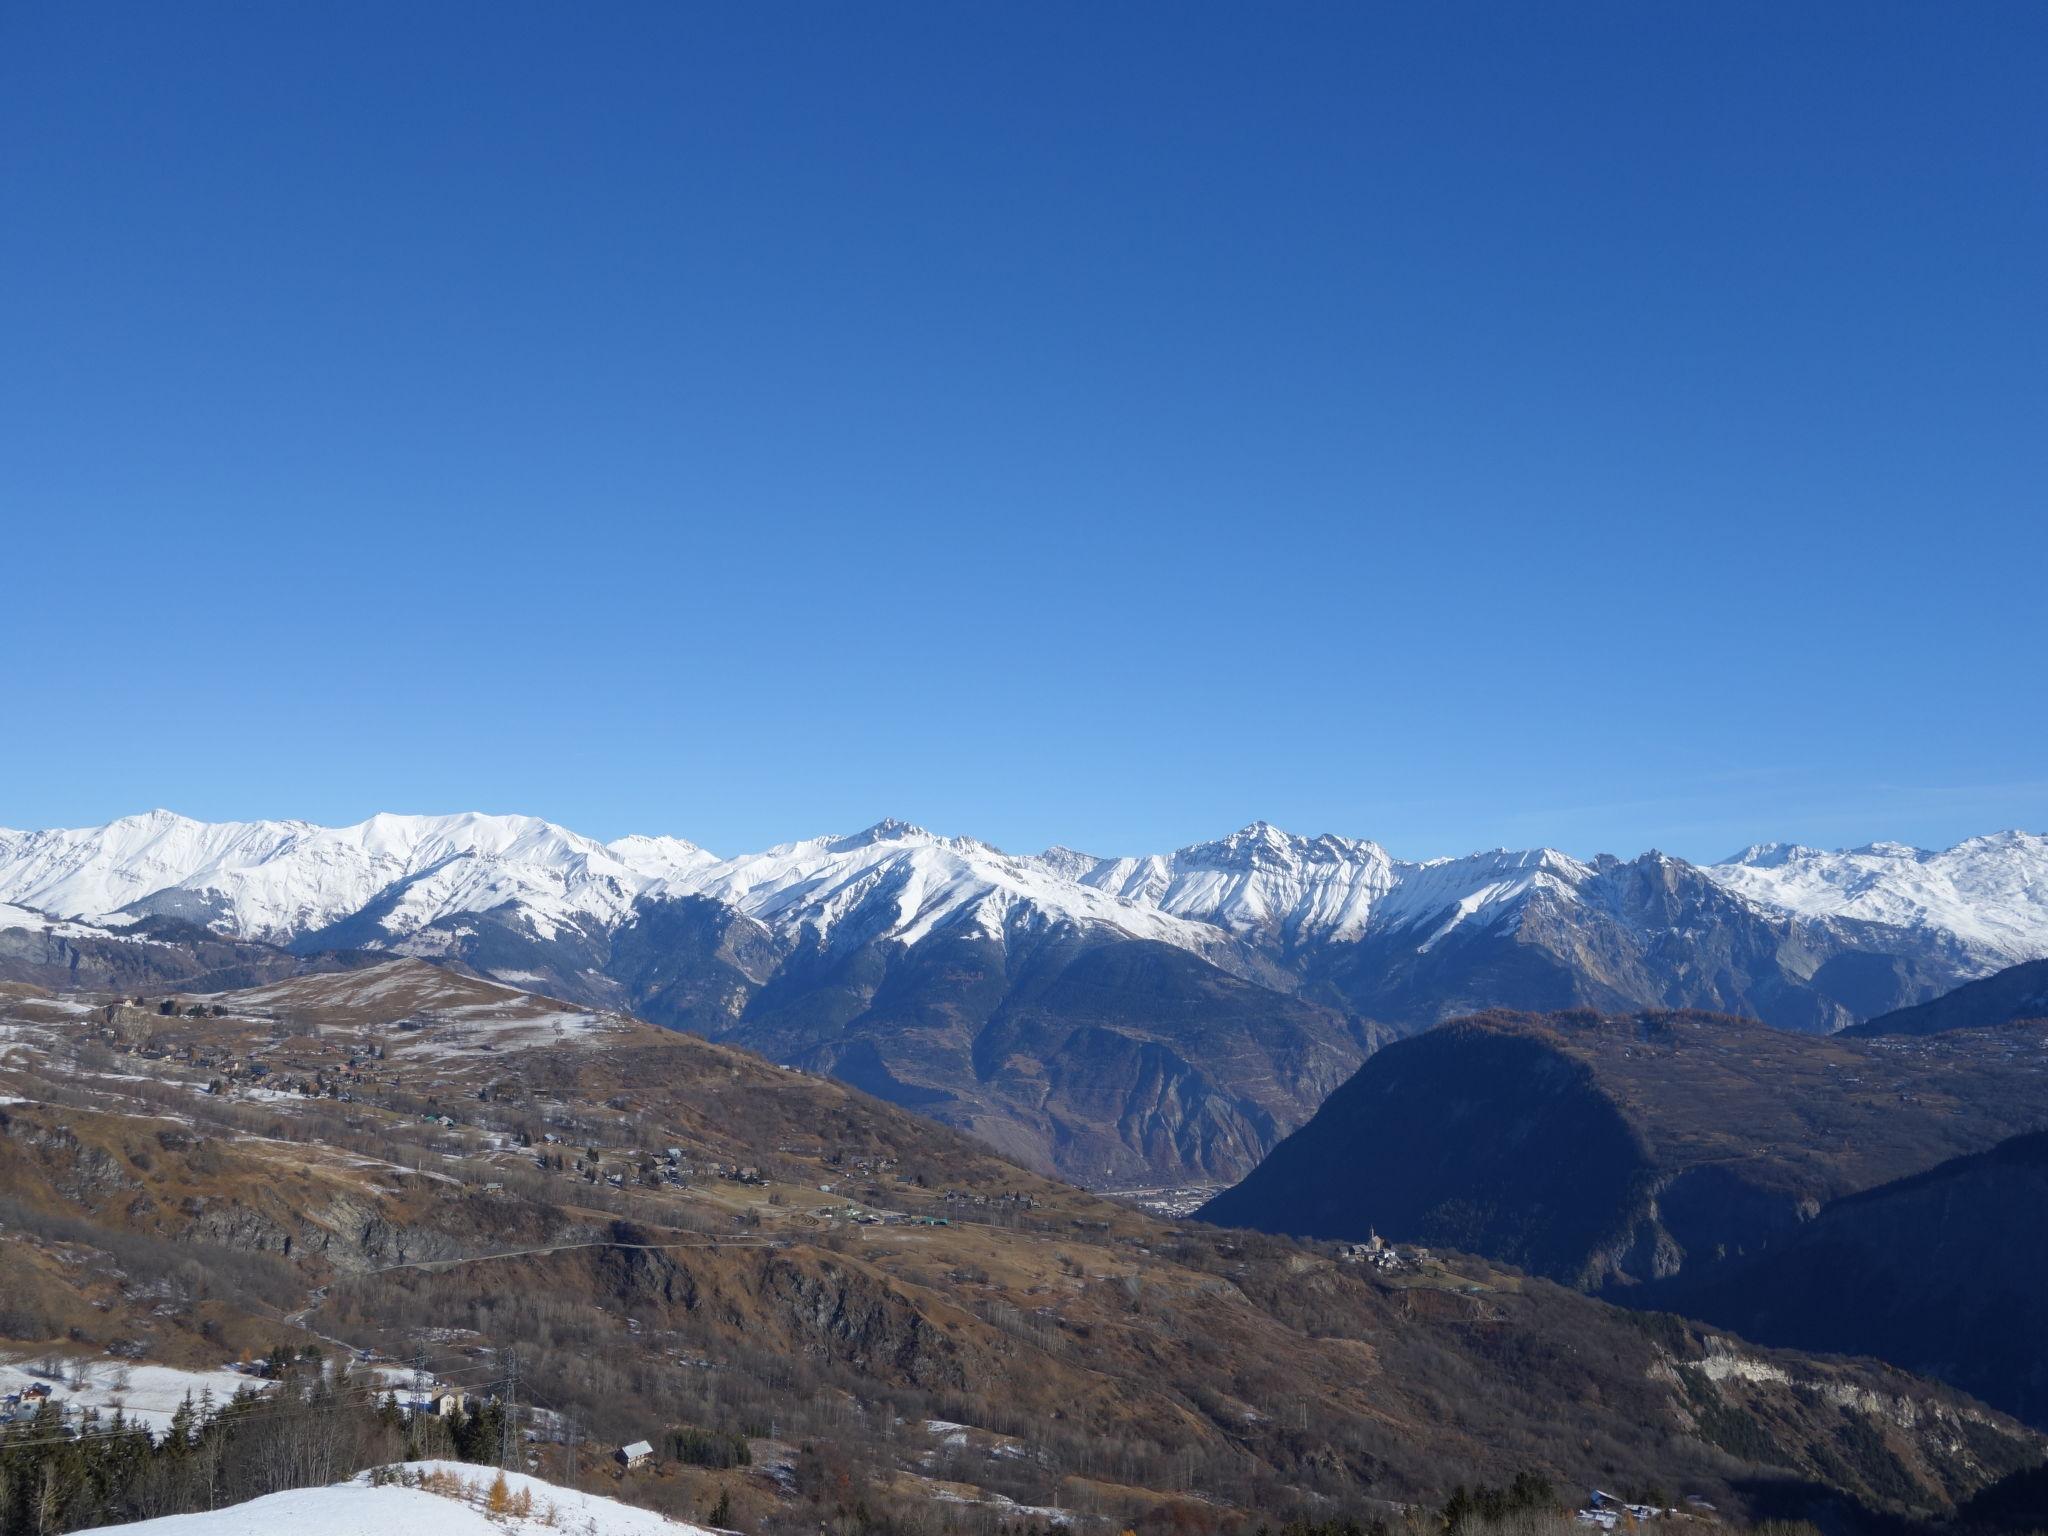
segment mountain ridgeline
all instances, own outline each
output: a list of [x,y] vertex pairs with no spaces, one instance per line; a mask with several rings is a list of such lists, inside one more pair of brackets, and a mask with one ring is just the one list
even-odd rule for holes
[[1775,845],[1701,867],[1658,854],[1583,862],[1547,849],[1408,863],[1363,840],[1293,836],[1263,823],[1165,855],[1105,859],[1060,848],[1027,856],[893,822],[724,860],[677,838],[590,839],[530,817],[381,817],[344,829],[289,822],[205,824],[158,812],[84,830],[1,834],[0,978],[57,986],[213,988],[359,964],[361,955],[416,955],[597,1007],[617,1008],[841,1079],[974,1133],[1030,1166],[1095,1185],[1231,1181],[1244,1176],[1383,1043],[1473,1011],[1698,1009],[1752,1016],[1780,1029],[1821,1034],[1922,1001],[2015,960],[2048,953],[2048,838],[2011,832],[1931,854],[1884,845],[1843,856]]

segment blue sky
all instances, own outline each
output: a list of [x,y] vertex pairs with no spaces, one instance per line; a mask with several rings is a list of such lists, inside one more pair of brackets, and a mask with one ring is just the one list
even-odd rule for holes
[[6,520],[0,825],[84,824],[161,803],[194,815],[354,820],[375,810],[524,809],[599,835],[665,830],[729,851],[896,815],[1014,846],[1136,851],[1218,834],[1250,819],[1375,837],[1408,857],[1507,843],[1718,857],[1754,839],[1942,842],[2005,826],[2047,827],[2048,11],[2037,5],[1049,5],[78,5],[0,8],[0,516]]

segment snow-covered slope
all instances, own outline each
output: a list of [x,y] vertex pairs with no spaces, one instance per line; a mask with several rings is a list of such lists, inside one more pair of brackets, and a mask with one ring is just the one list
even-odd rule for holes
[[469,814],[436,817],[380,815],[350,827],[325,828],[302,822],[203,823],[160,810],[89,829],[0,833],[0,899],[73,919],[142,911],[185,918],[238,937],[281,943],[333,925],[382,900],[381,927],[396,937],[447,915],[519,903],[545,932],[554,925],[584,917],[616,922],[639,890],[710,860],[710,854],[674,839],[629,838],[620,852],[536,818]]
[[721,901],[776,929],[837,945],[888,938],[911,944],[947,928],[999,937],[1017,920],[1064,921],[1200,951],[1214,948],[1222,937],[1213,927],[1073,881],[1038,859],[1012,856],[971,838],[941,837],[902,822],[886,821],[855,835],[805,840],[687,871],[651,889],[656,896],[700,895]]
[[491,1513],[486,1506],[497,1471],[459,1463],[424,1461],[364,1474],[343,1484],[278,1493],[227,1508],[99,1528],[135,1536],[390,1536],[396,1532],[432,1533],[436,1536],[647,1536],[707,1536],[704,1529],[614,1500],[567,1489],[521,1473],[503,1473],[507,1496],[516,1501],[515,1512]]
[[1543,888],[1570,900],[1591,871],[1555,850],[1497,851],[1416,863],[1394,860],[1376,843],[1327,835],[1307,839],[1260,821],[1220,840],[1142,858],[1096,859],[1065,849],[1050,849],[1039,861],[1044,867],[1087,886],[1249,938],[1273,938],[1287,948],[1358,939],[1368,932],[1426,923],[1429,931],[1417,940],[1424,946],[1466,922],[1490,922],[1508,914],[1532,889]]
[[791,939],[833,947],[890,939],[913,944],[940,930],[1000,937],[1019,923],[1064,923],[1219,956],[1246,941],[1291,949],[1358,938],[1372,925],[1428,924],[1432,932],[1505,914],[1525,892],[1544,883],[1567,895],[1585,868],[1552,851],[1489,853],[1419,864],[1394,861],[1374,842],[1292,835],[1264,823],[1169,854],[1107,860],[1060,849],[1018,857],[971,838],[941,836],[891,820],[856,834],[809,839],[723,860],[681,839],[631,836],[605,845],[539,819],[471,814],[440,817],[381,815],[354,826],[328,829],[301,822],[200,823],[160,810],[92,829],[0,834],[0,900],[65,918],[123,922],[145,913],[178,916],[232,936],[285,944],[354,919],[348,943],[404,947],[425,928],[462,914],[513,910],[545,941],[570,924],[610,931],[630,919],[640,899],[709,897]]
[[1764,907],[1809,918],[1845,918],[1885,924],[1927,934],[1950,936],[1974,953],[2004,964],[2048,956],[2048,836],[2009,831],[1968,839],[1946,850],[1930,851],[1891,842],[1829,852],[1792,844],[1760,844],[1704,871],[1727,888]]
[[199,1402],[206,1392],[224,1404],[242,1393],[262,1393],[269,1384],[227,1367],[210,1371],[195,1371],[154,1364],[131,1363],[115,1359],[93,1358],[67,1360],[60,1376],[54,1380],[24,1359],[0,1361],[0,1393],[17,1393],[40,1382],[53,1388],[52,1403],[68,1416],[93,1411],[108,1419],[118,1411],[130,1424],[140,1424],[159,1438],[166,1432],[183,1401]]
[[515,909],[544,940],[566,924],[616,928],[642,898],[708,897],[792,937],[833,944],[891,938],[911,944],[945,927],[999,936],[1016,920],[1063,921],[1206,951],[1228,941],[1212,927],[1066,879],[1039,860],[1014,857],[970,838],[945,838],[893,820],[854,835],[810,839],[723,861],[678,838],[630,836],[605,845],[539,819],[470,814],[442,817],[378,816],[349,828],[324,828],[301,822],[202,823],[161,810],[80,831],[0,832],[0,900],[61,918],[115,920],[146,913],[180,917],[238,937],[284,944],[369,913],[371,929],[350,934],[351,943],[398,944],[436,922],[462,914]]
[[[999,937],[1025,925],[1059,924],[1173,945],[1215,959],[1260,950],[1269,956],[1412,930],[1419,950],[1455,931],[1512,925],[1538,895],[1555,908],[1580,901],[1594,869],[1555,850],[1502,850],[1417,863],[1394,859],[1372,841],[1293,835],[1265,823],[1167,854],[1107,859],[1058,848],[1029,857],[888,820],[855,835],[814,838],[724,860],[678,838],[633,836],[604,844],[535,817],[381,815],[342,829],[287,821],[206,824],[158,810],[91,829],[0,833],[0,902],[30,910],[3,925],[30,926],[49,917],[120,925],[150,913],[182,917],[225,935],[287,944],[337,929],[336,943],[433,951],[453,918],[494,911],[545,943],[566,929],[609,934],[636,920],[644,901],[702,896],[759,922],[791,943],[838,948],[889,939],[912,944],[941,931]],[[1975,839],[1938,854],[1886,844],[1833,854],[1784,845],[1761,846],[1705,872],[1756,913],[1881,923],[1951,944],[1982,968],[2048,953],[2048,838],[2017,832]]]
[[1049,872],[1131,902],[1247,935],[1272,934],[1291,944],[1355,938],[1364,931],[1377,903],[1397,884],[1400,869],[1378,844],[1329,836],[1301,838],[1260,821],[1220,840],[1193,845],[1168,854],[1125,858],[1097,858],[1061,848],[1050,849],[1035,862]]
[[118,920],[107,926],[71,919],[57,918],[36,910],[0,900],[0,930],[22,930],[63,939],[117,940],[131,942],[149,942],[121,931],[126,924]]

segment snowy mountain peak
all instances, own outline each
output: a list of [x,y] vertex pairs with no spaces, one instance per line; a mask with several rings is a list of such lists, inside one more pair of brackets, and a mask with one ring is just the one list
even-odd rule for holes
[[665,879],[718,861],[715,855],[695,844],[676,837],[632,834],[606,844],[607,851],[630,869],[650,878]]
[[1816,852],[1800,844],[1787,842],[1766,842],[1751,845],[1724,861],[1722,865],[1743,865],[1766,868],[1779,867],[1791,860]]
[[1288,945],[1358,937],[1370,921],[1375,902],[1397,883],[1396,866],[1376,844],[1323,836],[1309,840],[1260,821],[1216,841],[1192,845],[1166,855],[1093,860],[1064,849],[1052,850],[1039,861],[1051,872],[1124,900],[1217,926],[1237,935],[1276,937]]
[[1223,936],[1141,905],[1123,902],[1076,883],[1035,859],[1014,857],[969,837],[942,837],[906,823],[886,821],[855,835],[805,840],[711,864],[661,883],[654,896],[709,896],[789,935],[835,946],[887,938],[912,944],[942,929],[1000,937],[1017,921],[1051,921],[1112,930],[1200,951],[1216,946]]
[[1251,823],[1221,840],[1215,846],[1229,854],[1253,857],[1263,854],[1284,855],[1290,852],[1296,840],[1269,822],[1261,820]]
[[538,818],[467,813],[439,816],[377,815],[349,827],[325,828],[301,821],[203,823],[164,810],[115,820],[102,827],[0,835],[0,891],[11,901],[72,919],[131,911],[179,916],[243,937],[285,942],[353,916],[380,896],[401,898],[387,924],[395,931],[445,914],[587,884],[611,891],[633,873],[601,844]]
[[2011,963],[2048,954],[2048,836],[2013,830],[1967,839],[1946,850],[1926,850],[1895,842],[1877,842],[1859,848],[1824,851],[1797,845],[1769,845],[1705,869],[1719,884],[1768,909],[1809,918],[1834,918],[1874,922],[1945,936],[1992,963]]
[[1273,867],[1315,863],[1361,866],[1382,865],[1390,862],[1383,849],[1369,841],[1345,839],[1326,833],[1312,838],[1293,834],[1261,819],[1220,840],[1179,849],[1172,857],[1185,866],[1205,864],[1220,868],[1239,867]]
[[851,834],[817,839],[818,843],[846,852],[884,845],[924,845],[949,846],[968,849],[985,847],[972,839],[942,837],[918,825],[895,818],[885,818],[862,830]]
[[[296,821],[203,823],[160,809],[85,829],[0,833],[0,902],[62,920],[110,922],[160,913],[245,938],[442,952],[467,914],[495,913],[543,942],[574,932],[598,938],[634,921],[644,900],[705,897],[765,924],[789,941],[837,947],[881,940],[914,943],[941,931],[1001,938],[1024,925],[1067,924],[1175,945],[1217,959],[1411,931],[1424,949],[1459,929],[1518,923],[1532,900],[1579,904],[1590,883],[1626,866],[1606,859],[1593,867],[1552,849],[1502,849],[1417,863],[1394,860],[1374,841],[1292,834],[1264,820],[1170,853],[1111,859],[1056,846],[1037,856],[1014,856],[970,837],[942,836],[899,819],[724,860],[681,838],[633,835],[603,844],[540,818],[472,812],[441,816],[381,814],[345,828]],[[1874,922],[1926,933],[1983,967],[2048,954],[2048,837],[2009,830],[1933,852],[1885,843],[1827,853],[1790,843],[1761,844],[1703,872],[1734,896],[1771,914]],[[1634,865],[1687,871],[1692,867],[1653,852]]]

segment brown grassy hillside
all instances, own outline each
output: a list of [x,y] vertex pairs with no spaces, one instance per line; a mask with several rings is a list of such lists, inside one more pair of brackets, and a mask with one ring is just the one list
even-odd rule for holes
[[977,1143],[835,1084],[691,1038],[405,961],[343,976],[295,978],[242,993],[148,1001],[14,996],[0,1025],[0,1280],[9,1299],[0,1328],[18,1344],[205,1361],[284,1338],[491,1374],[516,1346],[527,1400],[552,1411],[544,1452],[597,1477],[603,1443],[685,1429],[740,1438],[756,1450],[744,1468],[668,1464],[635,1485],[639,1497],[698,1513],[722,1491],[747,1529],[795,1528],[859,1508],[966,1528],[1016,1506],[1064,1508],[1107,1530],[1164,1510],[1198,1528],[1441,1498],[1451,1485],[1538,1469],[1562,1485],[1658,1486],[1749,1509],[1826,1484],[1878,1508],[1935,1513],[2040,1453],[2039,1439],[1954,1393],[1878,1367],[1801,1360],[1625,1313],[1480,1261],[1445,1255],[1383,1273],[1312,1245],[1158,1221],[1007,1164]]

